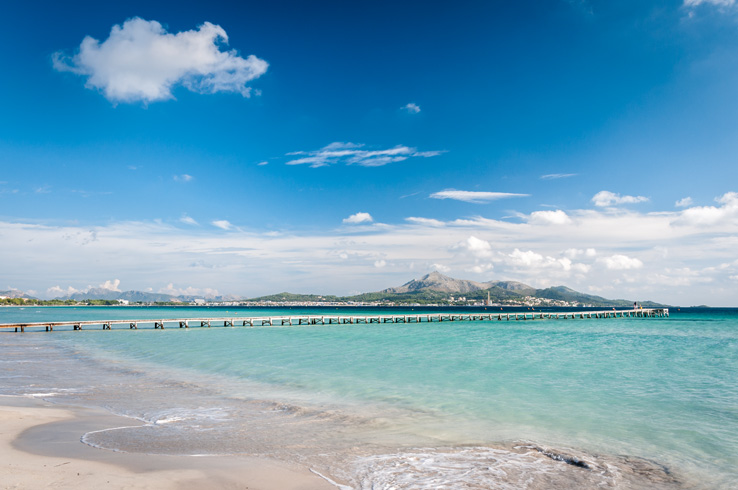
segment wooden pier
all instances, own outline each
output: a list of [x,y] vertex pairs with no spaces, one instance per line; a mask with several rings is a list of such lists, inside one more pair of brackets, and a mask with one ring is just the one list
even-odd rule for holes
[[471,321],[549,320],[642,317],[669,317],[668,308],[650,308],[643,309],[588,311],[569,312],[565,311],[553,312],[539,312],[457,313],[450,312],[394,315],[314,315],[292,316],[236,317],[159,319],[70,321],[50,322],[0,324],[0,329],[13,329],[17,332],[23,332],[27,329],[53,331],[55,327],[73,327],[73,330],[81,330],[85,327],[100,327],[104,330],[111,330],[115,327],[120,328],[138,329],[139,325],[153,325],[154,330],[169,327],[180,328],[221,326],[226,327],[284,326],[303,325],[364,324],[403,323],[425,323]]

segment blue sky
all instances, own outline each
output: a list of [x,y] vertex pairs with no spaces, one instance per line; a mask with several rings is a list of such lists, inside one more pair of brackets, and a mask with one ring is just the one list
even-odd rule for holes
[[738,124],[738,7],[733,0],[639,1],[563,1],[511,2],[170,2],[6,2],[2,8],[5,69],[0,81],[0,288],[19,288],[47,298],[95,286],[180,293],[252,296],[282,291],[346,294],[392,287],[433,270],[474,280],[513,279],[541,287],[561,284],[598,295],[685,304],[736,305],[738,280]]

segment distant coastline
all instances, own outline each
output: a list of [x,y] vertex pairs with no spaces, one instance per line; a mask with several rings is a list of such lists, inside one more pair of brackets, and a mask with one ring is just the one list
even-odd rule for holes
[[[480,282],[452,278],[436,272],[432,272],[418,279],[414,279],[400,286],[388,288],[381,291],[345,296],[291,293],[285,292],[252,298],[240,298],[232,296],[209,297],[179,296],[138,291],[119,291],[101,288],[94,288],[65,297],[48,300],[39,300],[20,291],[0,291],[0,305],[73,306],[91,305],[96,306],[203,306],[290,307],[294,306],[325,307],[433,306],[442,307],[454,306],[539,307],[574,307],[578,308],[597,307],[629,308],[635,303],[631,299],[611,299],[579,292],[565,286],[557,286],[539,289],[517,281],[496,281]],[[650,301],[636,301],[642,307],[666,307],[670,305]]]

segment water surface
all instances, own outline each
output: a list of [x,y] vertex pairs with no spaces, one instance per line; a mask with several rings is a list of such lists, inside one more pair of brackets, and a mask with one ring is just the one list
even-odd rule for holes
[[[738,477],[738,309],[671,310],[671,318],[640,318],[263,327],[63,331],[0,335],[1,360],[0,393],[44,396],[53,401],[101,407],[146,422],[146,426],[89,434],[85,442],[108,449],[173,454],[259,454],[303,462],[357,488],[541,488],[547,485],[688,488],[729,488]],[[308,314],[377,314],[377,310],[262,310],[226,308],[27,308],[0,308],[0,322]]]

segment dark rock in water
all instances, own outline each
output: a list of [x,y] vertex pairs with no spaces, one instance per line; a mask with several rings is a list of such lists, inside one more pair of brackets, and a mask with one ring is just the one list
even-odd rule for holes
[[546,456],[554,460],[559,461],[565,462],[567,464],[577,467],[590,470],[592,469],[591,465],[575,456],[569,455],[562,453],[555,452],[538,447],[535,447],[536,450]]
[[575,473],[565,472],[572,482],[583,483],[586,488],[602,486],[616,488],[659,490],[672,490],[691,488],[686,482],[664,465],[647,459],[631,456],[601,455],[586,453],[573,449],[556,449],[540,446],[534,443],[513,443],[508,449],[519,454],[526,454],[536,453],[543,457],[569,465],[578,469],[571,469]]

